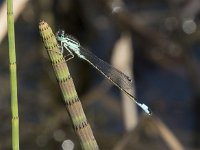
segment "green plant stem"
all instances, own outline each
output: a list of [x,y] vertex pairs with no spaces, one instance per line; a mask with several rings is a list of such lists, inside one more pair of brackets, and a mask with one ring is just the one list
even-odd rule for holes
[[14,25],[13,6],[13,1],[11,0],[7,0],[7,16],[8,30],[8,34],[9,52],[9,58],[10,70],[10,74],[11,98],[11,102],[12,120],[12,149],[15,150],[19,150],[19,123],[18,111],[18,107],[17,88],[17,78],[16,67],[16,63],[15,44],[15,40],[14,29]]
[[93,135],[92,129],[87,121],[85,114],[83,110],[82,105],[79,99],[71,76],[70,75],[67,64],[63,56],[60,52],[56,39],[51,29],[46,22],[42,21],[41,21],[39,25],[39,27],[40,33],[44,43],[46,49],[48,53],[54,69],[55,74],[61,89],[66,105],[76,133],[79,137],[82,148],[82,149],[87,150],[97,150],[99,149],[95,139]]

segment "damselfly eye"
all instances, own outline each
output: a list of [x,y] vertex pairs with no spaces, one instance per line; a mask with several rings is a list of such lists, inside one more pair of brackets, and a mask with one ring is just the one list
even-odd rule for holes
[[57,30],[56,36],[59,37],[64,37],[65,31],[63,30],[59,30],[58,32]]

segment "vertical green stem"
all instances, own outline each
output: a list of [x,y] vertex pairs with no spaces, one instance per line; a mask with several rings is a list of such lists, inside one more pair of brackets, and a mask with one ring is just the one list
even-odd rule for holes
[[14,29],[14,25],[13,6],[13,1],[11,0],[7,0],[7,15],[8,31],[8,35],[9,51],[9,55],[10,73],[10,77],[11,95],[11,102],[12,120],[12,149],[15,150],[19,150],[19,124],[18,112],[18,108],[17,89],[17,78],[16,67],[16,63],[15,44],[15,40]]

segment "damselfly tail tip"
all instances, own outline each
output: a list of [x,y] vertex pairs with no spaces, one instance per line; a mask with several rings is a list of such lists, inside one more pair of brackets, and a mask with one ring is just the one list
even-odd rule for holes
[[143,104],[137,103],[150,117],[152,115],[152,111],[151,110],[147,105]]
[[146,113],[150,116],[152,116],[152,112],[148,107],[148,112]]

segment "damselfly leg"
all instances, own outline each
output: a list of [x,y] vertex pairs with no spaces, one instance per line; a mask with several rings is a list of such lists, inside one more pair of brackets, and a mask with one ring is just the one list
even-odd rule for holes
[[53,50],[47,50],[55,53],[56,53],[64,57],[64,58],[66,62],[74,58],[74,54],[69,50],[65,48],[69,53],[67,55],[63,55],[64,51],[64,47],[62,45],[58,45],[58,47],[60,51],[60,52]]

